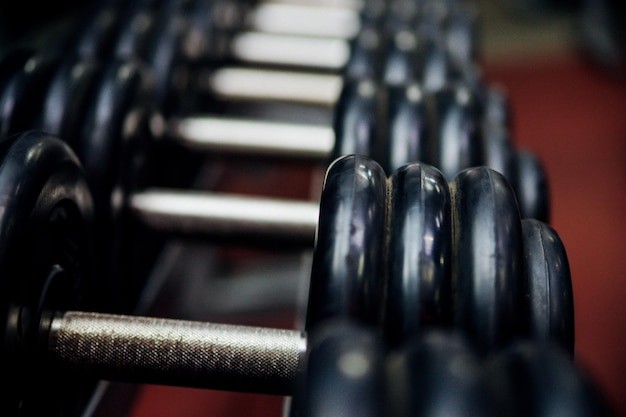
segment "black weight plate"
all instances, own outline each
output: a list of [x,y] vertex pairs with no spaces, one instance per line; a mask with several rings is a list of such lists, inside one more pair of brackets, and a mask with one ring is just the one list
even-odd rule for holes
[[462,63],[478,62],[478,35],[477,12],[472,5],[465,2],[449,2],[444,6],[441,1],[428,1],[423,3],[420,15],[417,22],[418,33],[426,33],[431,35],[438,32],[443,38],[447,49],[453,59]]
[[389,35],[387,43],[387,52],[384,70],[384,84],[392,86],[400,86],[405,85],[410,82],[417,81],[423,86],[419,73],[421,69],[418,63],[418,41],[417,36],[411,29],[401,29]]
[[331,161],[342,156],[356,154],[371,157],[376,160],[380,160],[379,156],[382,152],[382,145],[385,128],[383,122],[385,120],[383,111],[386,111],[386,91],[373,80],[368,79],[354,81],[346,80],[338,101],[334,110],[334,117],[335,145],[331,157]]
[[402,343],[424,328],[435,326],[442,327],[451,325],[452,313],[452,296],[451,279],[452,257],[452,228],[450,195],[447,183],[440,172],[431,166],[416,163],[404,166],[395,172],[390,179],[390,198],[388,240],[388,258],[385,291],[385,304],[383,320],[386,340],[395,345]]
[[448,333],[441,330],[431,330],[420,336],[415,337],[389,356],[387,362],[387,371],[388,395],[390,407],[390,415],[399,417],[420,416],[426,417],[445,416],[489,416],[489,406],[486,385],[482,377],[482,372],[479,360],[465,339],[459,333]]
[[518,150],[514,157],[516,170],[515,181],[512,185],[515,189],[519,204],[522,217],[536,219],[544,222],[548,222],[550,218],[549,191],[547,176],[541,161],[531,152],[526,150]]
[[45,54],[37,54],[26,60],[21,70],[17,71],[6,84],[0,96],[0,135],[4,136],[32,129],[39,119],[42,109],[45,93],[52,78],[59,64],[59,57]]
[[378,28],[383,27],[383,23],[387,13],[388,6],[388,2],[385,0],[366,0],[363,2],[363,6],[360,11],[360,15],[361,21],[363,26]]
[[47,91],[43,106],[40,125],[42,130],[62,138],[75,150],[79,142],[82,124],[85,118],[85,113],[89,106],[91,97],[99,80],[101,66],[94,59],[78,60],[68,59],[59,67],[54,76]]
[[106,62],[112,58],[118,34],[120,31],[120,25],[123,21],[123,8],[116,2],[107,2],[101,5],[99,1],[96,5],[92,4],[86,9],[82,18],[78,20],[78,26],[72,33],[73,39],[69,39],[76,43],[69,55],[74,56],[78,59],[93,60]]
[[427,147],[429,156],[425,162],[429,163],[440,169],[449,180],[464,169],[484,165],[481,125],[481,110],[478,98],[473,94],[471,89],[459,84],[448,84],[447,86],[431,94],[426,98],[429,109],[431,132]]
[[554,342],[573,355],[575,337],[573,295],[569,265],[565,249],[556,231],[548,225],[533,219],[526,219],[522,221],[525,272],[525,299],[527,304],[528,320],[527,326],[530,338],[544,342]]
[[132,60],[114,60],[104,68],[102,78],[93,95],[82,127],[81,142],[77,147],[77,153],[82,163],[94,194],[94,199],[97,211],[108,212],[110,204],[110,197],[118,179],[117,175],[120,169],[122,145],[128,134],[125,130],[125,123],[134,108],[145,103],[149,93],[144,67]]
[[155,35],[156,29],[156,14],[149,5],[144,5],[143,2],[134,2],[129,5],[127,10],[123,12],[122,22],[119,27],[113,53],[114,59],[131,59],[133,58],[143,60],[149,55],[151,45],[150,44]]
[[462,171],[450,185],[453,204],[454,238],[455,262],[453,268],[455,272],[455,324],[468,334],[471,340],[485,352],[507,345],[521,330],[521,319],[523,315],[522,292],[524,279],[521,222],[515,197],[509,184],[502,175],[485,167],[478,167]]
[[180,1],[165,1],[155,13],[152,35],[148,42],[147,50],[143,59],[151,71],[154,78],[156,100],[155,105],[164,115],[169,115],[178,111],[185,87],[174,84],[174,76],[177,70],[182,68],[184,64],[183,58],[184,54],[183,48],[186,29],[184,17],[180,8]]
[[514,156],[515,152],[509,136],[508,130],[500,125],[484,123],[483,128],[483,148],[485,153],[484,158],[484,165],[502,174],[511,184],[515,184],[515,178],[517,174],[515,166]]
[[514,128],[511,113],[512,113],[510,101],[504,88],[500,86],[491,85],[482,89],[484,92],[484,121],[485,123],[503,127],[509,131],[513,131]]
[[459,64],[451,57],[444,40],[439,34],[431,36],[422,36],[418,38],[416,58],[416,65],[419,70],[415,78],[420,82],[424,89],[428,91],[437,91],[448,84],[461,81],[463,73]]
[[593,417],[615,416],[614,411],[588,371],[573,361],[570,355],[554,345],[527,342],[520,343],[490,359],[485,366],[485,374],[489,385],[495,413],[499,416],[522,417],[545,417],[550,416]]
[[8,83],[17,73],[23,69],[24,65],[30,58],[34,56],[35,52],[33,49],[24,47],[20,47],[11,49],[3,55],[0,61],[0,91],[3,91],[6,87]]
[[306,328],[310,330],[325,320],[337,317],[347,317],[366,323],[373,323],[377,320],[382,299],[381,291],[382,283],[386,194],[386,177],[381,167],[374,161],[358,155],[350,155],[334,161],[328,168],[321,197],[319,219],[313,258],[306,321]]
[[418,14],[420,11],[420,6],[417,2],[410,0],[396,0],[388,4],[386,19],[386,26],[391,33],[394,33],[400,30],[409,30],[413,31],[416,23]]
[[406,86],[398,87],[389,87],[388,92],[388,127],[386,155],[380,162],[388,173],[408,163],[415,162],[427,162],[427,150],[428,138],[431,133],[427,118],[426,106],[424,100],[424,92],[417,83],[412,83]]
[[134,285],[130,277],[123,278],[130,268],[120,259],[132,256],[126,246],[130,240],[124,209],[127,195],[137,188],[149,153],[147,127],[149,116],[145,101],[150,96],[145,83],[146,77],[142,66],[132,61],[113,61],[103,71],[102,79],[87,110],[81,133],[81,140],[76,149],[85,171],[86,176],[93,194],[96,216],[96,228],[100,266],[101,278],[111,283],[111,300],[115,297],[127,297],[133,300],[133,291],[127,287]]
[[350,46],[351,54],[348,62],[344,70],[344,79],[355,80],[366,79],[366,78],[375,80],[380,79],[384,60],[385,60],[383,47],[384,42],[382,34],[374,27],[363,27],[357,36],[351,41]]
[[58,309],[96,308],[97,303],[94,294],[97,283],[92,280],[91,226],[92,208],[90,195],[77,158],[65,143],[44,133],[31,131],[4,139],[0,144],[0,199],[3,203],[0,212],[0,296],[1,304],[0,329],[3,340],[0,370],[6,383],[0,395],[0,402],[4,415],[36,416],[47,415],[79,416],[77,408],[83,407],[95,385],[66,372],[60,372],[54,364],[37,354],[42,349],[36,344],[48,341],[40,339],[40,327],[49,324],[50,314]]
[[346,322],[339,322],[324,325],[309,336],[309,344],[306,361],[305,380],[300,385],[290,411],[292,417],[353,416],[374,417],[386,415],[384,411],[384,384],[382,344],[374,331],[362,328]]

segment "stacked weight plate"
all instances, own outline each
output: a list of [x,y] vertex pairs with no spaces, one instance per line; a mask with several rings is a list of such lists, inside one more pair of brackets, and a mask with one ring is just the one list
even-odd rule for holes
[[[107,3],[95,6],[62,48],[10,51],[2,61],[2,156],[0,189],[5,206],[0,222],[4,243],[0,259],[3,276],[3,372],[13,383],[1,398],[8,415],[82,415],[99,379],[287,395],[294,399],[285,410],[292,415],[545,415],[556,408],[593,416],[609,413],[600,395],[573,363],[573,306],[567,257],[557,233],[548,224],[548,197],[542,166],[531,154],[515,151],[509,140],[506,100],[477,74],[472,7],[457,2],[367,2],[357,15],[360,28],[338,44],[347,48],[344,62],[326,64],[322,75],[319,63],[263,60],[265,79],[280,81],[295,74],[303,84],[269,97],[224,89],[230,77],[248,77],[261,60],[243,53],[236,47],[257,38],[240,30],[259,5],[234,2],[139,1],[128,4]],[[133,276],[144,245],[154,237],[158,246],[172,234],[265,246],[275,239],[314,249],[304,327],[288,330],[131,316],[149,276]],[[331,139],[310,153],[321,160],[325,175],[322,196],[314,201],[267,201],[190,190],[184,178],[163,178],[162,174],[190,164],[184,158],[212,157],[224,153],[259,153],[262,145],[247,147],[192,136],[194,123],[228,132],[247,125],[236,137],[301,135],[307,131]],[[312,126],[230,118],[229,107],[250,100],[258,109],[276,103],[331,103],[331,124],[321,133]],[[300,92],[315,80],[335,86],[331,100]],[[283,157],[303,153],[282,143],[262,148],[262,153]],[[189,119],[186,112],[202,110],[205,103],[211,114]],[[314,43],[312,37],[298,40],[303,50]],[[222,26],[216,16],[237,18]],[[285,217],[302,212],[290,225]],[[274,216],[261,218],[261,208]]]

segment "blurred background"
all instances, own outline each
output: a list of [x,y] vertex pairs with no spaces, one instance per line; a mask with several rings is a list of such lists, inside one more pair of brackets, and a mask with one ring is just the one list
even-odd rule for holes
[[[547,171],[551,191],[552,223],[564,242],[569,258],[575,294],[576,332],[576,361],[588,371],[606,393],[621,417],[626,415],[626,272],[625,240],[626,236],[626,109],[625,1],[479,0],[482,60],[480,64],[488,82],[500,84],[508,91],[513,113],[513,139],[517,148],[529,148],[542,160]],[[281,398],[154,386],[133,387],[131,400],[112,399],[98,415],[123,415],[122,406],[132,417],[188,416],[279,415],[282,404]],[[6,2],[0,8],[0,33],[4,46],[45,36],[71,19],[80,2],[67,0],[54,3]],[[293,190],[300,189],[302,182],[306,183],[306,167],[283,166],[293,180]],[[237,172],[233,172],[228,188],[238,188]],[[289,326],[291,316],[271,318],[277,322]],[[123,386],[120,392],[131,388]]]

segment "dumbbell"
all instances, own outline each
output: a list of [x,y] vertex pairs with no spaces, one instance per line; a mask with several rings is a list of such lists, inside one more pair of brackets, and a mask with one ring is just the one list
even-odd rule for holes
[[[6,203],[0,222],[5,239],[1,253],[4,337],[3,367],[12,383],[4,393],[7,407],[49,406],[73,390],[58,381],[67,379],[85,389],[88,385],[76,374],[68,371],[76,367],[98,378],[278,393],[290,392],[306,346],[301,331],[264,329],[163,319],[82,312],[99,283],[90,280],[88,221],[92,211],[87,184],[80,174],[80,163],[65,144],[40,132],[28,132],[3,141],[3,162],[0,166],[0,190]],[[457,240],[446,244],[457,251],[457,261],[476,266],[491,262],[492,283],[488,283],[484,270],[468,267],[476,286],[490,293],[470,294],[459,289],[455,302],[463,315],[473,316],[457,322],[482,349],[493,350],[524,334],[571,348],[566,322],[574,318],[561,299],[568,288],[557,289],[554,284],[567,286],[567,260],[555,232],[535,220],[514,221],[512,193],[499,173],[476,167],[451,185],[459,202],[456,220],[445,219],[447,213],[429,214],[430,198],[406,208],[406,218],[421,209],[432,226],[450,230],[451,221],[459,224]],[[431,249],[451,235],[424,227],[420,237],[414,222],[405,229],[418,236],[418,241],[400,231],[385,238],[386,219],[402,216],[399,202],[407,201],[397,185],[387,194],[385,173],[375,162],[354,155],[337,161],[330,167],[323,194],[313,267],[306,329],[311,331],[334,317],[345,317],[375,326],[382,294],[389,294],[388,303],[408,305],[402,310],[446,310],[449,306],[436,306],[447,291],[429,291],[423,286],[452,288],[451,283],[437,280],[425,266],[446,263],[445,256],[417,248],[418,258],[407,254],[406,261],[422,266],[423,277],[414,277],[406,270],[398,280],[406,283],[419,280],[407,290],[425,290],[417,298],[381,292],[384,245],[401,235],[407,246],[423,244]],[[445,193],[444,179],[431,168],[414,165],[390,180],[393,185],[408,177],[406,190],[414,193],[414,182],[423,179],[424,192]],[[526,272],[537,285],[551,285],[549,292],[531,290],[528,296],[538,307],[522,307],[521,274],[496,271],[498,264],[510,262],[521,269],[520,263],[539,266]],[[519,242],[505,242],[511,235],[490,228],[487,218],[501,223],[496,229],[519,229],[535,231],[522,245],[531,248],[523,258]],[[520,319],[539,322],[539,328],[529,331],[530,327],[514,323]],[[435,178],[410,174],[423,169],[434,174]],[[406,329],[405,323],[414,319],[406,316],[406,321],[391,323]],[[386,213],[387,197],[392,201],[392,213]],[[474,206],[471,215],[463,214],[467,204]],[[445,326],[445,319],[438,323],[429,322],[422,325]],[[483,192],[486,182],[494,185],[490,192]],[[467,320],[481,325],[480,330],[467,324]],[[476,175],[487,177],[476,183],[472,180]],[[498,301],[501,294],[512,303]],[[491,232],[488,242],[479,241]],[[49,353],[61,362],[50,361]],[[33,383],[32,375],[42,376]],[[461,253],[472,252],[473,259]],[[32,405],[29,395],[38,402]]]
[[[169,3],[164,12],[156,12],[152,4],[140,4],[131,8],[136,15],[152,21],[159,21],[151,31],[140,25],[132,25],[133,17],[127,17],[128,22],[116,31],[121,33],[116,37],[96,24],[88,25],[89,33],[79,37],[81,43],[77,48],[81,57],[89,59],[108,60],[114,56],[118,58],[139,57],[153,67],[158,63],[156,71],[161,91],[159,97],[165,97],[166,91],[176,91],[180,88],[167,81],[184,79],[188,76],[172,75],[185,66],[179,63],[189,61],[186,55],[203,55],[200,51],[184,52],[186,32],[173,16],[175,12],[168,12],[168,7],[176,7]],[[267,71],[245,68],[231,68],[215,69],[215,58],[212,63],[204,64],[210,74],[198,75],[203,81],[197,87],[202,88],[205,83],[214,94],[223,98],[277,99],[289,101],[325,104],[334,103],[342,78],[334,75],[304,74],[300,72]],[[394,68],[399,65],[421,66],[416,57],[429,62],[436,62],[434,67],[422,76],[428,86],[435,80],[440,83],[441,77],[432,74],[440,70],[460,77],[459,71],[452,69],[450,58],[440,51],[445,45],[432,46],[428,35],[426,42],[419,42],[408,50],[403,46],[391,45],[395,50],[390,72],[415,73],[415,70]],[[366,28],[353,43],[350,60],[343,72],[343,78],[356,78],[376,76],[381,72],[380,66],[383,61],[381,48],[384,42],[377,30]],[[299,49],[308,53],[307,45],[303,44]],[[318,55],[311,52],[311,56],[316,55],[315,62],[322,62]],[[101,13],[108,16],[111,12],[105,8]],[[219,58],[217,66],[222,67],[225,63]],[[396,75],[389,79],[400,83]],[[103,53],[102,49],[117,50]],[[210,46],[219,49],[213,42]]]
[[[296,240],[310,246],[315,228],[317,208],[315,204],[297,204],[291,201],[248,200],[237,197],[231,200],[198,194],[162,193],[151,192],[143,195],[136,195],[131,204],[139,218],[157,230],[182,233],[208,233],[229,234],[231,239],[240,239],[243,232],[255,239],[268,233],[274,238]],[[120,124],[127,119],[124,109],[108,108],[111,104],[107,101],[110,91],[116,91],[121,102],[127,97],[123,89],[127,84],[122,84],[122,91],[113,82],[100,93],[100,110],[93,109],[93,105],[83,105],[72,99],[65,99],[73,109],[80,109],[84,114],[89,107],[94,115],[109,114],[113,121],[101,120],[99,126],[105,126],[110,129],[108,138],[94,137],[96,145],[104,146],[103,151],[94,153],[90,146],[84,145],[85,158],[93,162],[87,164],[90,178],[97,177],[93,181],[95,190],[104,190],[98,200],[99,212],[106,213],[105,218],[114,217],[113,224],[124,223],[117,214],[124,203],[123,190],[128,184],[115,183],[115,163],[123,165],[131,158],[130,166],[136,155],[117,157],[110,155],[110,150],[119,149],[117,134],[123,130]],[[86,95],[90,84],[89,77],[94,74],[94,68],[83,64],[83,75],[76,78],[67,77],[79,86],[78,95]],[[118,237],[106,238],[111,232],[111,223],[105,222],[101,233],[105,236],[103,245],[107,251],[113,242],[121,240],[120,233],[112,233]],[[63,106],[58,103],[58,96],[53,93],[46,105],[52,110],[44,113],[56,116]],[[64,94],[72,89],[62,88],[67,78],[61,77],[60,88],[58,82],[52,90]],[[6,100],[10,103],[26,103],[32,107],[36,100],[26,94],[27,100]],[[53,117],[53,122],[43,127],[48,131],[55,132],[60,120]],[[241,208],[234,210],[235,205],[241,207],[241,201],[248,207],[258,208],[242,215]],[[75,110],[65,112],[76,120],[81,113]],[[32,65],[35,69],[42,67],[49,73],[50,64]],[[84,127],[88,132],[103,131],[101,127]],[[23,111],[14,112],[21,117],[27,115],[26,106]],[[344,153],[368,152],[348,148]],[[38,71],[34,70],[27,74],[32,78],[36,78]],[[68,128],[78,132],[79,128],[67,123]],[[111,208],[110,204],[116,200],[119,206]],[[266,213],[269,217],[261,218],[260,213]],[[110,162],[106,162],[106,154],[111,156]],[[111,201],[111,195],[118,198]]]
[[[443,79],[454,78],[453,73],[457,73],[456,77],[459,77],[458,71],[451,69],[444,52],[444,48],[427,42],[427,48],[429,52],[420,55],[414,51],[408,54],[406,50],[398,50],[399,46],[392,48],[395,53],[388,61],[391,68],[388,72],[392,74],[387,77],[391,83],[405,83],[416,75],[414,72],[406,73],[406,68],[417,68],[429,67],[432,70],[425,70],[427,74],[422,76],[425,89],[436,89],[441,87]],[[215,121],[207,127],[205,123],[200,123],[195,119],[193,125],[188,120],[181,132],[177,129],[177,135],[183,135],[188,137],[193,146],[214,146],[213,150],[218,149],[224,150],[225,142],[222,138],[217,139],[203,134],[201,143],[193,137],[189,137],[191,132],[197,132],[198,130],[195,126],[201,124],[203,132],[207,132],[216,125],[222,130],[221,128],[225,129],[232,133],[231,139],[234,137],[241,140],[239,145],[247,146],[253,143],[257,151],[276,152],[281,153],[295,149],[296,145],[292,144],[286,147],[280,143],[272,147],[265,144],[261,144],[245,132],[250,132],[251,128],[255,130],[278,132],[276,124],[254,123],[251,127],[249,123],[241,123],[241,120],[220,119]],[[378,61],[382,61],[376,57],[380,54],[372,51],[372,47],[366,41],[363,46],[355,49],[362,52],[357,52],[354,56],[366,58],[356,60],[355,67],[359,69],[354,73],[349,69],[347,70],[348,78],[358,78],[366,75],[371,76],[377,73],[375,70]],[[254,81],[254,78],[248,78],[249,84],[240,80],[232,82],[225,79],[223,83],[218,83],[221,87],[232,85],[238,86],[243,92],[244,95],[254,91],[255,85],[269,85],[273,87],[275,84],[271,82],[267,83]],[[325,137],[320,142],[321,146],[310,145],[304,152],[306,156],[310,151],[315,155],[328,152],[328,131],[321,134]],[[164,49],[170,50],[181,43],[177,41],[168,43],[162,42],[153,42],[156,44],[162,44]],[[286,134],[292,134],[296,133],[301,134],[300,130],[295,131],[291,125],[282,131]],[[285,73],[278,73],[278,84],[285,83]],[[495,94],[483,94],[488,97],[487,103],[499,103],[499,100],[492,100],[491,97]],[[418,55],[431,57],[422,61],[422,65],[416,61]],[[234,143],[226,148],[230,150],[239,149],[237,143]],[[335,82],[332,90],[336,91],[340,81],[335,77]],[[405,68],[400,70],[403,75],[398,79],[396,68]],[[164,37],[168,39],[177,39],[176,37],[168,36]],[[177,56],[181,54],[170,54],[170,61],[172,56]],[[317,84],[313,83],[316,86],[314,90],[319,91]],[[333,101],[337,93],[332,93]],[[305,82],[298,85],[305,85],[311,82]],[[505,110],[500,109],[500,113],[506,113]],[[478,83],[475,79],[472,83],[476,84]],[[312,75],[312,77],[319,77],[319,75]],[[274,90],[270,95],[278,92]],[[166,33],[166,31],[162,31],[158,33]],[[279,91],[277,95],[282,96]],[[308,134],[302,137],[309,137]],[[401,64],[396,64],[400,60]],[[283,136],[278,133],[278,137]],[[317,139],[316,135],[313,139]]]
[[[187,95],[192,92],[181,86],[188,77],[189,63],[207,55],[207,48],[215,55],[221,47],[219,36],[199,32],[212,32],[210,27],[200,27],[193,22],[205,15],[207,11],[202,12],[202,8],[218,9],[224,5],[214,6],[209,2],[190,2],[186,6],[183,2],[167,1],[162,4],[155,2],[136,2],[126,7],[115,4],[91,11],[89,21],[103,21],[109,23],[100,25],[80,22],[81,27],[85,25],[84,29],[79,30],[78,44],[73,49],[81,58],[105,61],[113,59],[140,58],[153,68],[159,83],[159,103],[165,103],[172,98],[172,93],[176,93],[183,89]],[[298,50],[306,50],[310,47],[335,50],[340,56],[339,61],[345,61],[349,52],[347,42],[335,39],[306,38],[298,40],[305,43]],[[340,77],[315,75],[304,80],[317,79],[326,90],[334,90]],[[308,59],[308,65],[322,65],[319,53],[315,60]],[[251,35],[241,35],[241,41],[247,42]],[[283,37],[284,41],[292,43],[298,39]],[[205,36],[202,43],[191,39]],[[266,35],[258,34],[257,38],[262,36],[280,38],[276,35]],[[214,67],[219,58],[214,58],[211,65]],[[327,99],[318,94],[318,98],[312,100]],[[335,67],[343,64],[339,63],[330,64]],[[264,72],[252,72],[258,75]],[[118,19],[110,17],[118,15]]]
[[[567,259],[557,234],[546,225],[534,220],[520,221],[511,189],[501,175],[486,168],[469,169],[451,184],[454,195],[446,198],[447,183],[434,168],[415,164],[392,176],[390,193],[386,193],[386,175],[378,164],[362,156],[349,156],[333,162],[326,177],[313,260],[306,325],[308,331],[335,317],[345,317],[374,326],[383,321],[385,334],[419,331],[430,326],[457,326],[467,333],[479,349],[488,352],[506,345],[517,336],[556,342],[571,351],[573,347],[573,317]],[[211,343],[211,339],[180,339],[189,331],[214,331],[213,325],[204,325],[92,313],[54,313],[88,307],[103,282],[94,282],[89,259],[89,218],[92,213],[90,194],[76,158],[67,145],[41,132],[28,132],[3,141],[4,157],[0,172],[0,188],[7,203],[0,222],[5,240],[0,259],[5,277],[20,276],[21,280],[3,280],[6,346],[9,351],[39,340],[45,345],[50,343],[59,354],[73,346],[87,356],[95,348],[84,343],[108,344],[102,356],[92,360],[109,362],[101,366],[121,366],[120,373],[137,372],[121,364],[127,360],[148,360],[160,346],[182,354],[196,343]],[[170,369],[172,375],[158,376],[155,369],[154,381],[179,380],[198,369],[190,362],[191,369]],[[218,325],[216,332],[226,332],[226,344],[244,343],[237,335]],[[438,196],[454,206],[433,213],[429,211]],[[286,344],[294,348],[302,345],[300,331],[286,336]],[[385,223],[404,214],[406,225]],[[423,198],[417,197],[414,186],[421,181]],[[243,330],[245,340],[261,330]],[[385,254],[394,251],[393,257],[385,267]],[[282,331],[267,330],[270,340]],[[448,269],[448,277],[431,269]],[[406,336],[402,336],[388,339],[393,345]],[[174,367],[180,356],[169,356]],[[468,287],[481,288],[481,292],[466,291]],[[42,336],[40,326],[52,331]],[[289,353],[290,360],[299,355],[299,351]],[[287,369],[277,365],[270,368],[281,371]],[[455,233],[451,232],[451,223],[457,224]],[[397,271],[400,262],[408,267]],[[142,332],[147,336],[135,343]],[[402,289],[393,283],[405,283]]]
[[306,362],[306,370],[297,377],[295,393],[288,403],[289,417],[312,417],[334,415],[369,416],[455,416],[459,415],[504,416],[551,416],[558,410],[559,415],[594,416],[614,416],[607,400],[583,367],[572,362],[571,357],[557,346],[520,340],[504,350],[482,358],[464,336],[452,330],[431,329],[417,334],[396,349],[390,351],[376,334],[369,329],[346,322],[330,322],[310,336]]
[[[236,69],[219,73],[213,86],[231,98],[243,95],[250,97],[276,98],[283,99],[292,94],[287,91],[283,91],[282,87],[295,85],[295,89],[300,92],[307,90],[315,94],[314,101],[320,98],[328,104],[335,101],[342,81],[336,76],[330,78],[316,74],[270,72],[246,69]],[[441,72],[447,73],[444,78],[460,77],[459,71],[450,69],[451,65],[446,57],[442,45],[434,46],[427,42],[424,48],[413,47],[411,51],[396,51],[395,58],[389,60],[390,72],[395,74],[399,71],[396,67],[408,66],[413,67],[429,67],[421,77],[427,88],[436,88],[442,84]],[[139,46],[125,46],[116,48],[129,51],[120,53],[124,56],[133,55],[141,56],[153,66],[154,58],[146,58],[146,53],[142,53],[140,45],[146,43],[157,35],[161,35],[163,40],[152,40],[152,44],[160,45],[149,55],[154,57],[155,52],[166,50],[158,57],[169,57],[164,61],[168,64],[163,66],[166,70],[159,70],[158,85],[162,86],[169,85],[164,80],[171,71],[169,70],[180,55],[180,36],[174,36],[166,30],[158,30],[150,36],[144,35],[144,41],[138,42]],[[383,61],[377,48],[372,45],[381,42],[371,40],[378,35],[369,32],[363,36],[364,40],[356,43],[354,50],[354,59],[346,70],[346,78],[360,78],[364,76],[373,76],[379,72],[376,68]],[[406,59],[416,61],[411,63],[404,62],[396,63],[398,54],[411,57]],[[98,44],[90,36],[86,36],[88,44]],[[264,77],[269,76],[269,79],[255,78],[255,74]],[[237,91],[226,92],[232,85]],[[417,56],[422,56],[423,66],[418,61]],[[89,52],[87,56],[99,56],[94,52]],[[133,42],[119,42],[123,45],[134,44]],[[99,48],[92,47],[81,49],[96,50]],[[258,90],[259,87],[268,89],[262,92]],[[385,78],[397,78],[397,74]],[[88,28],[99,27],[90,24]],[[122,39],[133,36],[119,36]],[[390,82],[404,82],[396,79]],[[106,36],[94,36],[98,39]],[[103,54],[108,58],[111,54]],[[421,54],[415,51],[422,50]],[[307,91],[305,96],[310,97]],[[407,75],[402,79],[406,81]],[[130,29],[133,25],[127,25]]]
[[[131,98],[141,89],[140,74],[135,66],[123,64],[118,67],[119,73],[110,70],[108,81],[102,83],[97,103],[81,105],[63,94],[75,94],[85,97],[90,78],[95,72],[95,65],[82,63],[78,66],[84,70],[76,78],[61,76],[60,81],[51,88],[44,113],[44,130],[58,134],[67,133],[69,137],[81,136],[80,128],[88,133],[84,136],[94,144],[69,142],[81,154],[93,187],[101,195],[97,199],[100,212],[112,214],[119,212],[122,206],[111,207],[111,197],[116,193],[118,204],[123,205],[126,200],[125,189],[133,189],[132,178],[130,184],[121,181],[137,175],[133,170],[133,161],[144,159],[144,153],[150,153],[151,142],[137,152],[134,148],[120,149],[120,142],[133,146],[133,140],[120,141],[125,137],[133,137],[124,130],[130,117],[142,113],[133,111]],[[309,246],[313,239],[316,221],[317,205],[310,203],[260,201],[257,210],[248,210],[251,216],[233,208],[241,202],[251,204],[258,200],[246,200],[239,198],[232,200],[203,196],[197,193],[151,193],[137,194],[129,200],[139,217],[152,226],[163,231],[229,234],[238,231],[236,238],[241,238],[242,232],[251,234],[255,239],[268,233],[275,238],[295,240]],[[337,154],[370,153],[367,147],[367,135],[354,139],[353,133],[358,129],[344,129],[349,133]],[[412,121],[419,126],[420,103],[408,101],[399,113],[409,119],[399,119],[410,130]],[[363,106],[361,96],[353,100],[359,105],[339,107],[339,111],[346,111],[346,120],[363,108],[371,113],[360,117],[367,121],[375,120],[373,103]],[[391,154],[395,156],[412,143],[396,145],[392,139],[409,137],[401,131],[398,135],[392,134]],[[80,110],[64,112],[70,118],[92,120],[81,126],[70,122],[65,123],[59,112],[65,108]],[[29,100],[12,100],[13,104],[22,102],[34,107],[32,97],[27,96]],[[421,159],[428,159],[409,154],[404,162]],[[468,147],[480,148],[475,139],[467,138],[475,142]],[[69,82],[75,84],[78,88],[62,87]],[[128,170],[119,178],[116,169]],[[71,75],[73,69],[67,68],[62,74]],[[104,132],[105,136],[89,135],[93,132]],[[112,92],[116,94],[113,106],[110,101]],[[261,217],[265,212],[269,217],[265,222]],[[94,117],[103,115],[109,118],[99,120]],[[133,75],[128,78],[123,70],[127,70]],[[363,148],[355,149],[353,144],[360,144]],[[427,152],[417,148],[425,157]],[[105,230],[109,230],[109,223],[105,223]],[[256,232],[250,228],[258,224]],[[21,116],[26,114],[17,111],[16,115]],[[371,138],[377,134],[368,132]],[[395,160],[398,166],[403,162]]]
[[[390,144],[388,150],[381,150],[381,127],[377,121],[384,119],[381,99],[374,94],[372,83],[364,82],[348,85],[337,107],[334,141],[328,129],[254,121],[243,123],[242,119],[200,118],[172,119],[165,135],[161,134],[158,143],[178,136],[174,142],[185,144],[192,148],[202,148],[208,151],[251,152],[282,154],[331,159],[343,154],[358,153],[373,155],[390,170],[406,162],[420,160],[442,167],[450,178],[463,168],[481,163],[480,149],[484,146],[478,137],[478,126],[471,124],[478,113],[475,104],[464,89],[444,91],[431,100],[430,106],[438,106],[436,115],[447,114],[439,117],[427,113],[421,90],[416,86],[395,90],[390,101]],[[99,79],[100,69],[93,62],[66,63],[59,69],[49,88],[42,88],[43,80],[49,81],[51,69],[56,59],[38,55],[27,64],[31,71],[24,70],[13,77],[12,84],[15,88],[6,90],[6,102],[14,105],[14,110],[5,112],[4,126],[12,133],[30,127],[23,120],[31,122],[39,108],[36,103],[44,101],[39,127],[47,131],[69,139],[74,148],[83,147],[84,158],[96,158],[98,164],[107,153],[94,155],[89,145],[78,145],[78,137],[82,136],[80,125],[88,110],[95,114],[109,114],[112,121],[102,120],[101,125],[110,128],[109,138],[100,139],[105,147],[116,149],[123,123],[133,111],[132,102],[124,103],[125,98],[139,93],[145,80],[128,80],[124,74],[133,74],[130,78],[140,78],[141,71],[130,63],[113,64],[104,80]],[[437,118],[443,126],[434,130],[447,132],[445,137],[454,142],[456,135],[464,144],[437,145],[439,135],[434,134],[429,139],[425,120]],[[292,137],[302,137],[299,143],[289,144],[285,140],[266,143],[259,139]],[[452,164],[444,164],[440,158],[451,150],[455,155]],[[515,177],[504,161],[496,166],[511,177]],[[120,103],[113,107],[105,100],[116,94]],[[454,125],[454,118],[464,112],[461,123]],[[219,132],[228,132],[233,136],[223,138]],[[121,158],[112,155],[111,166]],[[93,135],[94,129],[86,128],[87,135]],[[240,139],[239,143],[229,142],[233,137]],[[89,97],[95,91],[96,98],[89,102]],[[505,141],[500,146],[507,152]],[[511,158],[506,154],[501,160]],[[532,216],[544,220],[541,215]],[[117,65],[119,73],[113,71]],[[454,96],[461,96],[457,102]]]

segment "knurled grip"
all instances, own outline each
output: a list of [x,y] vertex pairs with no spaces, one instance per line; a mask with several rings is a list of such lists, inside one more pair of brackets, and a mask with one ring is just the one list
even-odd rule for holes
[[291,394],[301,361],[306,350],[306,339],[304,333],[297,331],[167,319],[77,312],[67,312],[52,321],[49,337],[49,348],[61,362],[101,379],[131,382],[195,387],[285,395]]

